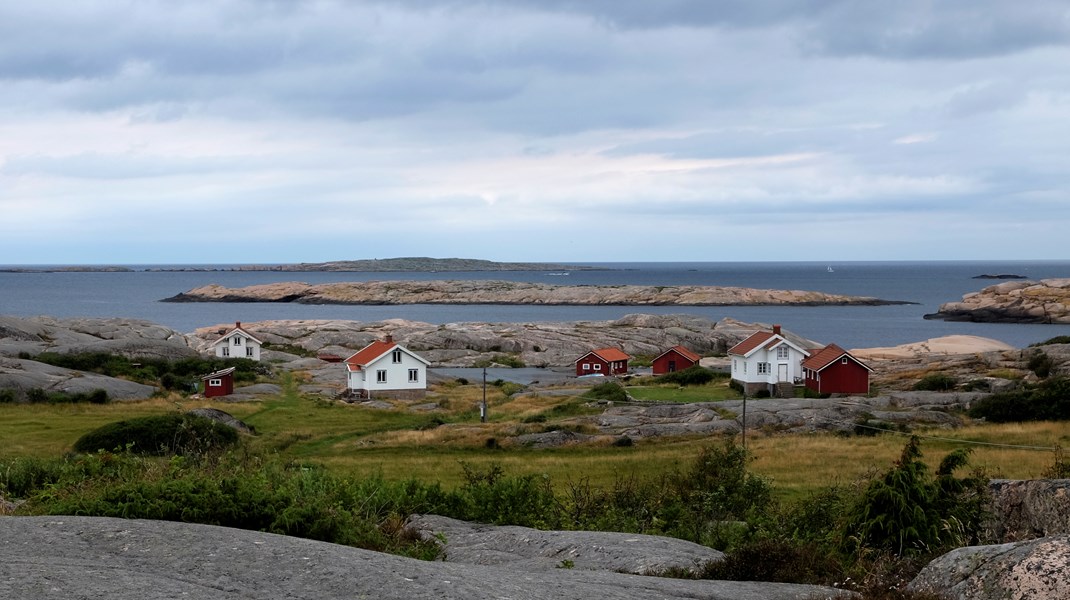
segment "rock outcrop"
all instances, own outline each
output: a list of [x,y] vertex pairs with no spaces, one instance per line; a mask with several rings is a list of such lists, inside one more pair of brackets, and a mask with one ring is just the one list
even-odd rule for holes
[[922,570],[907,587],[908,591],[937,594],[952,600],[1062,600],[1070,597],[1070,535],[1063,534],[1029,541],[996,545],[958,548],[934,560]]
[[1070,323],[1070,278],[1045,279],[1038,282],[1028,281],[1011,281],[989,286],[977,292],[964,295],[961,301],[942,304],[937,313],[925,315],[926,319],[942,319],[954,321],[1026,323],[1065,324]]
[[314,285],[298,282],[285,282],[230,288],[214,284],[196,288],[163,300],[167,302],[294,302],[312,304],[392,305],[405,304],[609,305],[640,306],[820,305],[879,305],[908,303],[867,297],[841,295],[810,291],[753,289],[749,288],[704,286],[577,285],[571,286],[505,281],[453,280],[425,281],[399,280],[318,284]]
[[97,374],[62,368],[30,360],[7,358],[0,358],[0,389],[12,389],[19,393],[39,388],[47,392],[61,392],[67,394],[87,394],[97,390],[104,390],[110,399],[117,400],[140,399],[150,397],[155,391],[154,387],[138,383]]
[[103,352],[121,355],[131,359],[144,358],[155,358],[171,360],[194,356],[198,353],[191,348],[185,335],[170,328],[146,320],[115,318],[71,318],[63,319],[45,316],[25,318],[0,316],[0,356],[17,356],[21,353],[35,355],[45,351],[61,353]]
[[1070,479],[1007,480],[997,479],[991,481],[989,486],[992,496],[992,517],[987,536],[993,543],[1004,543],[1062,534],[1070,534]]
[[569,568],[641,575],[659,573],[671,569],[686,571],[700,570],[705,563],[724,560],[723,552],[684,540],[648,535],[590,531],[544,531],[515,526],[498,526],[473,523],[436,515],[413,515],[406,525],[424,540],[445,540],[442,546],[446,562],[474,565],[493,565],[525,571],[548,571],[565,565]]
[[601,598],[608,600],[684,599],[731,600],[797,600],[848,597],[848,592],[821,586],[750,582],[694,581],[565,568],[532,572],[509,565],[501,567],[422,561],[305,539],[212,526],[170,522],[90,517],[0,517],[0,598],[7,600],[36,600],[40,598],[108,598],[112,600],[162,600],[183,597],[211,600],[316,598],[322,600],[372,598],[383,600],[500,599],[516,600]]

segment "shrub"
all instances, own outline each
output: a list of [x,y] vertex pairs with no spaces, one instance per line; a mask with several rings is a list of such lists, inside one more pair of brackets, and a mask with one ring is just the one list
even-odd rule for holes
[[7,403],[13,403],[16,399],[16,395],[14,389],[2,389],[0,392],[0,404]]
[[1033,352],[1027,362],[1027,368],[1040,378],[1047,378],[1051,373],[1055,365],[1053,360],[1049,355],[1042,351]]
[[678,371],[662,375],[655,378],[655,383],[668,383],[680,385],[704,385],[717,378],[727,377],[727,374],[719,373],[715,373],[707,368],[696,365],[682,371]]
[[957,381],[952,377],[942,373],[934,373],[925,376],[913,386],[913,390],[926,391],[949,391],[955,388]]
[[235,444],[238,440],[238,431],[210,419],[194,415],[172,413],[163,415],[138,418],[107,424],[84,435],[75,442],[74,449],[78,452],[93,452],[104,450],[128,449],[137,453],[154,455],[206,453]]
[[628,401],[628,395],[622,386],[615,382],[611,381],[607,381],[596,385],[583,394],[587,397],[616,402]]
[[844,577],[844,566],[824,548],[812,542],[797,542],[792,540],[765,538],[746,542],[728,551],[723,561],[712,561],[703,568],[699,577],[703,579],[813,584],[824,584],[831,581],[842,581]]
[[967,413],[974,418],[982,418],[994,422],[1014,422],[1048,420],[1063,420],[1070,419],[1070,379],[1063,377],[1054,377],[1043,381],[1032,388],[1020,391],[999,393],[975,400]]
[[1070,344],[1070,336],[1057,336],[1041,342],[1035,343],[1030,345],[1030,347],[1034,347],[1046,345],[1061,344]]

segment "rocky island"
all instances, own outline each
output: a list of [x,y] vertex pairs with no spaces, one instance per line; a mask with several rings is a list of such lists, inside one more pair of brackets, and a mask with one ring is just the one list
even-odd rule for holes
[[910,304],[906,302],[797,290],[776,290],[711,286],[577,285],[559,285],[504,281],[437,280],[433,281],[378,281],[335,283],[312,285],[300,282],[286,282],[231,288],[215,284],[199,287],[161,301],[168,302],[290,302],[310,304],[393,305],[408,304],[511,304],[553,305],[682,306],[794,305],[798,306]]
[[937,312],[925,315],[925,319],[943,319],[953,321],[1021,323],[1058,324],[1070,324],[1070,278],[1045,279],[1038,282],[1030,281],[1011,281],[989,286],[977,292],[964,295],[961,301],[942,304]]
[[604,270],[597,267],[547,263],[501,262],[479,259],[456,258],[406,257],[399,258],[344,260],[314,263],[302,263],[267,265],[239,265],[228,267],[207,266],[203,267],[159,267],[148,270],[153,271],[262,271],[297,272],[468,272],[509,271],[564,272],[587,270]]

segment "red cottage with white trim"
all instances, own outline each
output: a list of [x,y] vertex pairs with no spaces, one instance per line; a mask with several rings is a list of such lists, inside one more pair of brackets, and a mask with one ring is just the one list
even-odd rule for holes
[[652,365],[652,373],[655,375],[662,375],[668,373],[685,370],[699,364],[700,356],[686,348],[682,346],[678,345],[667,350],[653,360]]
[[213,397],[226,396],[232,394],[234,390],[234,377],[235,367],[224,369],[201,377],[204,387],[204,397]]
[[628,373],[628,362],[631,357],[619,349],[613,348],[604,348],[591,351],[575,361],[576,371],[576,376],[593,375],[611,376],[624,374]]
[[830,345],[818,351],[802,362],[806,387],[820,394],[867,394],[869,390],[869,375],[873,370],[845,350],[834,344]]

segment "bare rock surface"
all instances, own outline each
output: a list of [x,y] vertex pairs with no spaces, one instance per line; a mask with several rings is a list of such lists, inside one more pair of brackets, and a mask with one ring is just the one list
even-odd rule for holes
[[138,383],[97,374],[62,368],[30,360],[10,358],[0,358],[0,389],[13,389],[17,392],[25,392],[32,389],[41,389],[47,392],[61,392],[71,394],[92,392],[99,389],[104,390],[110,399],[121,400],[147,398],[155,392],[154,387]]
[[908,586],[908,591],[942,594],[952,600],[1065,600],[1070,596],[1070,536],[1064,534],[1027,541],[995,545],[958,548],[936,559],[926,566]]
[[426,540],[445,540],[443,547],[446,562],[476,565],[495,565],[526,571],[545,571],[566,566],[579,570],[605,571],[641,575],[660,572],[673,568],[688,570],[698,569],[707,562],[724,560],[724,554],[711,548],[683,540],[649,535],[590,531],[545,531],[515,526],[498,526],[473,523],[436,515],[413,515],[406,525]]
[[207,418],[232,428],[240,432],[252,434],[254,432],[253,428],[241,420],[226,412],[218,409],[204,407],[206,408],[199,408],[188,411],[189,414],[195,415]]
[[992,516],[988,537],[994,542],[1000,543],[1017,541],[1061,534],[1070,534],[1070,479],[1005,480],[997,479],[990,481],[989,489],[992,495]]
[[870,305],[903,304],[907,302],[797,290],[777,290],[711,286],[561,285],[509,281],[455,280],[421,281],[398,280],[317,284],[313,285],[301,282],[282,282],[234,288],[213,284],[193,289],[163,300],[169,302],[295,302],[309,304],[387,305],[396,304],[478,304],[688,306],[773,305]]
[[277,600],[297,598],[337,599],[372,598],[386,600],[577,599],[633,600],[659,599],[758,600],[796,600],[845,596],[843,591],[819,586],[747,582],[691,581],[577,569],[524,570],[509,566],[489,566],[415,560],[321,542],[278,535],[195,524],[93,517],[52,516],[48,517],[0,517],[0,598],[7,600],[36,600],[40,598],[108,598],[112,600],[161,600],[184,597],[206,600],[240,599]]
[[132,358],[157,358],[171,360],[196,356],[196,351],[190,346],[186,336],[172,329],[145,320],[116,318],[70,318],[64,319],[43,316],[30,318],[0,317],[0,355],[17,356],[21,351],[34,355],[45,351],[60,353],[106,352]]
[[1070,278],[1031,281],[1010,281],[986,287],[982,290],[964,295],[961,301],[942,304],[937,312],[924,317],[956,321],[1070,324]]
[[[818,431],[850,431],[860,425],[881,428],[893,428],[898,424],[926,424],[954,428],[963,422],[949,411],[963,411],[975,400],[986,395],[978,392],[896,392],[873,397],[858,396],[821,399],[795,398],[768,398],[748,400],[746,410],[746,425],[748,430],[761,429],[792,433],[806,433]],[[604,435],[624,435],[634,438],[697,434],[734,433],[741,431],[743,424],[743,400],[725,400],[708,403],[662,404],[629,403],[609,406],[600,415],[590,418],[591,423]]]

